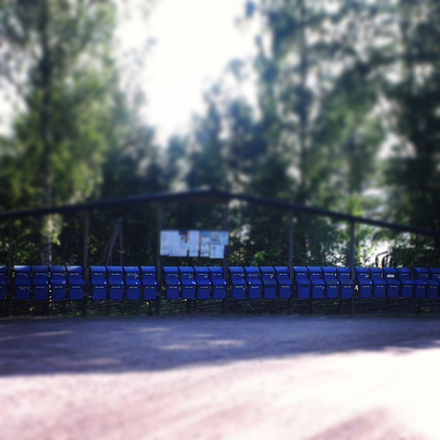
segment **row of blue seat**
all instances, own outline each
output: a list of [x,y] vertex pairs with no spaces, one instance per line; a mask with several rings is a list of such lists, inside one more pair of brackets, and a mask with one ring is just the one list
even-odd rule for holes
[[[232,299],[260,299],[291,298],[295,286],[295,297],[299,299],[352,298],[356,286],[361,298],[395,298],[400,297],[435,298],[439,297],[440,281],[440,269],[415,268],[413,279],[409,268],[355,268],[355,280],[351,279],[349,268],[293,266],[293,283],[290,279],[288,266],[266,267],[230,267],[228,277]],[[30,300],[32,292],[34,300],[48,300],[50,292],[52,300],[79,300],[83,298],[84,290],[83,270],[81,266],[14,266],[14,291],[16,300]],[[131,266],[91,266],[90,273],[93,299],[98,300],[110,299],[153,300],[157,298],[158,286],[156,268],[152,266],[135,267]],[[166,299],[225,299],[227,283],[222,267],[164,267],[163,272]],[[0,300],[5,299],[8,282],[6,267],[0,267]]]

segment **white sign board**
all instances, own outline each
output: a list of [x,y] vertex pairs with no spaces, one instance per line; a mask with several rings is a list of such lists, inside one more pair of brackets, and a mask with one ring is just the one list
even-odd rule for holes
[[224,231],[208,231],[185,230],[181,231],[161,231],[160,256],[188,257],[208,257],[214,259],[220,259],[224,258],[225,246],[229,245],[229,233]]

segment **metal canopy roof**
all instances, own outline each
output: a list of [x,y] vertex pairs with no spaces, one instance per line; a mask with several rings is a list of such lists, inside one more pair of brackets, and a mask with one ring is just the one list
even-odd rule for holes
[[342,213],[281,200],[238,193],[234,193],[212,189],[190,190],[192,191],[159,193],[113,199],[107,199],[72,205],[57,206],[49,208],[40,208],[0,213],[0,221],[10,220],[31,217],[38,217],[53,214],[64,214],[82,211],[90,211],[94,210],[154,203],[160,204],[173,203],[209,203],[216,204],[227,203],[232,200],[244,201],[254,204],[268,206],[293,212],[301,212],[313,215],[331,218],[336,220],[369,225],[401,232],[408,232],[427,236],[440,237],[440,231],[426,229],[379,220]]

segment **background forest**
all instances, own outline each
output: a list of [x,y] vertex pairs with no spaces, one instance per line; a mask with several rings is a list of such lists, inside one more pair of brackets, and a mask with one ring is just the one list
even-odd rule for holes
[[[121,66],[115,55],[117,17],[127,8],[146,17],[154,13],[129,2],[76,0],[5,0],[0,3],[0,99],[17,101],[10,131],[0,136],[0,211],[50,206],[141,194],[208,187],[248,193],[431,229],[440,229],[440,2],[436,0],[264,0],[246,3],[236,26],[257,25],[255,40],[257,51],[253,61],[232,59],[223,76],[204,93],[206,111],[194,118],[188,135],[175,134],[164,146],[156,140],[155,129],[142,115],[145,98],[136,84],[136,58]],[[13,221],[0,224],[0,260],[4,265],[12,253],[12,264],[26,263],[79,264],[83,257],[84,214]],[[105,261],[137,265],[154,263],[157,243],[157,213],[151,206],[137,206],[132,209],[93,212],[90,221],[90,265]],[[230,205],[229,225],[232,236],[231,262],[243,264],[287,264],[289,215],[239,203]],[[439,243],[427,238],[362,227],[357,228],[357,262],[366,263],[382,250],[394,265],[440,265]],[[301,215],[295,218],[295,263],[324,265],[346,262],[347,225]],[[163,213],[165,228],[222,229],[224,207],[168,205]],[[228,92],[230,80],[239,86],[254,77],[257,85],[255,102]],[[122,231],[111,258],[108,251],[115,227],[120,225]],[[122,81],[122,69],[133,73],[133,82]],[[148,52],[139,56],[148,62]]]

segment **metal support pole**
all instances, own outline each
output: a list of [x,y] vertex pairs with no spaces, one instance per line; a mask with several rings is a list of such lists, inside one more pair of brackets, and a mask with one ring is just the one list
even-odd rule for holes
[[[352,280],[354,280],[355,276],[354,272],[355,258],[355,222],[351,220],[350,225],[350,242],[349,257],[349,261],[350,275]],[[355,294],[353,293],[351,300],[351,313],[354,314],[355,312]]]
[[[224,278],[226,281],[228,278],[229,265],[230,249],[231,249],[230,244],[230,236],[229,213],[229,203],[227,202],[224,209],[223,216],[223,229],[228,232],[228,244],[226,247],[225,245],[223,262]],[[226,313],[226,296],[222,301],[222,314]]]
[[84,236],[84,241],[83,262],[83,273],[84,281],[87,282],[88,278],[88,255],[89,251],[90,229],[90,213],[87,211],[85,214]]
[[83,275],[85,288],[85,292],[83,295],[82,313],[84,317],[87,315],[87,307],[88,285],[88,254],[89,250],[90,230],[90,215],[89,211],[86,211],[85,216],[84,239],[84,243],[83,266]]
[[293,265],[294,243],[294,220],[293,211],[290,212],[289,227],[289,254],[288,258],[289,272],[289,276],[292,281],[293,277]]
[[163,225],[163,208],[161,204],[159,204],[157,210],[157,242],[156,263],[158,286],[159,291],[156,294],[156,314],[158,315],[160,314],[161,302],[162,274],[162,266],[160,250],[161,240],[161,232]]
[[[288,256],[289,276],[290,280],[293,280],[293,264],[294,242],[294,216],[293,211],[290,211],[289,220],[289,248],[288,252],[289,252]],[[293,288],[292,290],[292,294],[288,300],[288,314],[292,314],[292,302]]]
[[350,225],[350,237],[349,258],[349,266],[350,270],[351,278],[354,279],[354,275],[355,255],[355,222],[351,220]]

